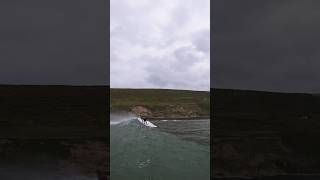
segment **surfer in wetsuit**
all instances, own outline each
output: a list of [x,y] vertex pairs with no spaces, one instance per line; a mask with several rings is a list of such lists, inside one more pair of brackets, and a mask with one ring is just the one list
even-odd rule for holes
[[142,119],[144,124],[146,123],[146,119],[144,118],[140,118]]

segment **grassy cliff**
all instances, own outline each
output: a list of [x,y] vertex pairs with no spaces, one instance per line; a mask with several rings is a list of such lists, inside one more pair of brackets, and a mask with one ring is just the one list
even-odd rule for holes
[[202,91],[174,90],[160,89],[111,89],[110,94],[110,112],[131,112],[137,115],[145,116],[151,118],[190,118],[209,117],[210,113],[210,93]]

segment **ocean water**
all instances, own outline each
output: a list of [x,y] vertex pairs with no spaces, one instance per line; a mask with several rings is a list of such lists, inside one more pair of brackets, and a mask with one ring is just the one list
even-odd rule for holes
[[180,120],[174,121],[172,120],[152,121],[159,128],[149,128],[140,123],[133,117],[122,117],[113,118],[111,115],[110,160],[110,171],[112,180],[193,180],[197,179],[206,180],[210,180],[210,171],[209,124],[209,120]]

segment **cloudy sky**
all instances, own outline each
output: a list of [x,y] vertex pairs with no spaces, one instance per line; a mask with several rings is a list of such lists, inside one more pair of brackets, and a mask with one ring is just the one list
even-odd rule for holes
[[110,51],[110,83],[111,87],[124,88],[163,88],[205,90],[209,90],[210,86],[210,0],[123,0],[111,0],[110,39],[110,43],[111,47]]
[[213,78],[211,79],[212,85],[217,88],[247,89],[273,91],[290,92],[301,92],[320,93],[320,13],[319,9],[320,5],[320,1],[310,0],[233,0],[215,0],[212,8],[213,18],[213,47],[214,51],[213,55],[212,66]]
[[108,55],[109,43],[108,39],[109,23],[109,9],[107,1],[103,0],[23,0],[2,0],[0,6],[0,84],[55,84],[78,85],[105,85],[109,83],[109,68]]

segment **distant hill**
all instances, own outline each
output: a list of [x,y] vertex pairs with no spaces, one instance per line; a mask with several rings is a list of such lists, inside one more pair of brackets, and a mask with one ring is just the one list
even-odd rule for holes
[[111,89],[110,94],[110,107],[111,112],[131,112],[137,115],[144,116],[150,118],[191,118],[210,117],[210,93],[202,91],[175,90],[159,89]]

